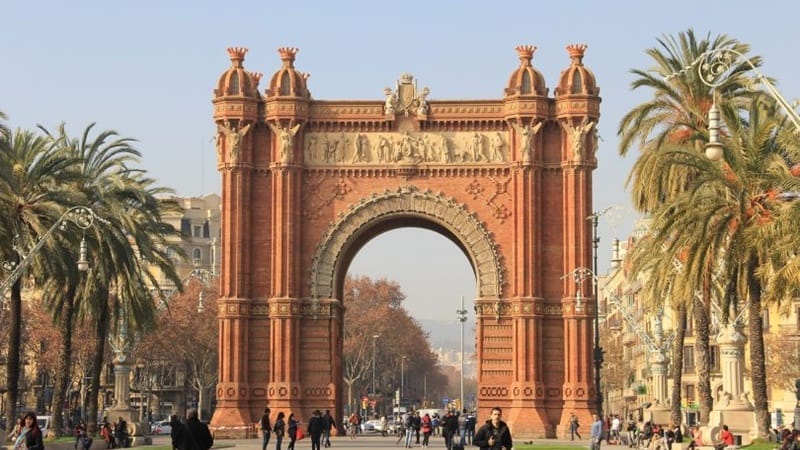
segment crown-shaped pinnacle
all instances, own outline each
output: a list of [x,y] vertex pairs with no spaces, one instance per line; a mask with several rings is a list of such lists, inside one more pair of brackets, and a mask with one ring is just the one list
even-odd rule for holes
[[249,72],[249,74],[252,78],[254,80],[255,86],[259,86],[258,85],[260,81],[263,76],[263,73],[259,72]]
[[278,51],[280,58],[283,62],[284,67],[291,68],[293,67],[293,63],[296,55],[299,49],[295,47],[279,47]]
[[577,65],[582,65],[582,59],[585,53],[586,48],[589,46],[585,44],[571,44],[566,46],[566,48],[573,63]]
[[520,45],[514,48],[517,52],[520,60],[523,65],[530,65],[533,55],[537,48],[536,46],[530,45]]
[[245,57],[245,55],[248,51],[248,49],[244,47],[230,47],[226,49],[229,56],[234,67],[242,67],[242,63]]

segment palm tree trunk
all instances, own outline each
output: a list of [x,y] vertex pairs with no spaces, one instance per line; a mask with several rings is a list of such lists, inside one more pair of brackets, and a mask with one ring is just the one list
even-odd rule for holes
[[22,302],[21,299],[21,280],[19,279],[11,286],[11,292],[9,317],[10,323],[8,353],[6,364],[6,393],[5,397],[6,403],[5,407],[7,430],[10,430],[16,422],[16,406],[18,398],[20,363],[21,333],[22,322],[21,315]]
[[687,306],[683,303],[679,303],[676,308],[677,315],[675,327],[675,340],[673,344],[673,350],[672,373],[673,383],[671,397],[671,420],[672,424],[683,424],[681,407],[682,387],[682,378],[684,350],[683,352],[686,331],[687,319]]
[[758,436],[767,439],[769,435],[769,428],[770,420],[768,408],[765,359],[763,332],[763,325],[761,305],[762,287],[755,273],[755,269],[758,265],[756,257],[752,256],[749,262],[747,275],[748,279],[748,328],[750,344],[750,355],[751,381],[753,393],[754,412],[758,429]]
[[91,431],[97,431],[97,426],[98,410],[100,391],[100,379],[104,365],[105,350],[106,340],[108,335],[109,321],[110,315],[108,303],[108,293],[107,289],[99,289],[97,293],[97,304],[100,305],[97,312],[97,324],[95,330],[95,339],[97,347],[94,356],[91,371],[91,390],[88,396],[89,400],[87,428]]
[[[713,407],[713,400],[711,392],[710,377],[710,321],[708,310],[706,307],[706,301],[701,301],[698,299],[695,303],[693,310],[695,321],[696,338],[695,343],[695,362],[697,377],[697,393],[700,416],[699,424],[707,426],[710,413]],[[705,296],[706,292],[703,293],[704,299],[710,298]]]
[[69,385],[71,370],[72,336],[73,330],[74,305],[76,290],[76,286],[72,283],[70,283],[64,295],[64,300],[61,312],[60,330],[62,339],[60,352],[56,371],[52,404],[51,408],[53,415],[52,421],[53,425],[52,429],[57,437],[61,435],[63,423],[62,417],[63,413],[63,407]]

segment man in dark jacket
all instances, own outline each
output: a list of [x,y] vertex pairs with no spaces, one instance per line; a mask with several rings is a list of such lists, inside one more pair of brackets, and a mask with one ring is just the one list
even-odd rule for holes
[[196,409],[190,409],[187,413],[186,427],[188,431],[188,450],[209,450],[213,444],[213,438],[207,425],[199,421],[198,417],[198,413]]
[[[307,426],[307,431],[311,438],[311,446],[312,450],[320,450],[321,444],[321,439],[325,426],[323,416],[319,410],[315,410]],[[329,441],[326,446],[330,446]],[[328,414],[327,410],[325,414]]]
[[510,450],[513,445],[511,434],[507,424],[501,420],[502,414],[501,408],[496,407],[491,410],[491,417],[476,433],[473,440],[473,444],[483,450]]
[[171,429],[170,434],[173,450],[188,450],[189,440],[188,431],[185,425],[179,420],[177,415],[170,415],[170,425]]

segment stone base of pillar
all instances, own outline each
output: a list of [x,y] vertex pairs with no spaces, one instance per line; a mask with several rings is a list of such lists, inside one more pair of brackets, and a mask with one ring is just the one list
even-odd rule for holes
[[701,427],[704,442],[709,443],[716,442],[719,432],[722,428],[722,425],[727,425],[729,429],[737,441],[736,444],[740,446],[745,446],[750,445],[757,436],[757,432],[758,428],[755,415],[751,405],[748,410],[746,405],[733,404],[731,409],[723,409],[711,411],[707,427]]
[[658,403],[645,410],[644,414],[645,420],[649,420],[653,423],[657,424],[660,426],[671,426],[671,409],[662,404]]
[[794,429],[800,429],[800,406],[799,406],[794,409]]
[[129,407],[123,407],[121,408],[112,408],[108,410],[107,415],[108,420],[112,422],[117,422],[120,416],[127,422],[127,429],[131,446],[153,445],[151,440],[149,426],[145,423],[138,422],[139,411]]

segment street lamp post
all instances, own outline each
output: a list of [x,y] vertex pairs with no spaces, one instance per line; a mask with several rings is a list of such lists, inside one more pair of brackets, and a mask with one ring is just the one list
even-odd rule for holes
[[404,363],[406,359],[406,357],[404,354],[401,358],[401,381],[399,394],[398,405],[398,413],[400,412],[399,409],[402,403],[403,398],[404,382]]
[[[594,322],[594,341],[593,350],[594,372],[595,396],[596,407],[598,416],[602,418],[602,407],[603,397],[600,388],[600,371],[603,361],[603,351],[599,343],[599,308],[596,272],[586,267],[579,267],[561,277],[563,279],[572,276],[576,285],[576,300],[575,311],[581,314],[584,310],[582,291],[582,286],[585,280],[592,279],[593,283],[594,307],[595,311]],[[595,230],[593,238],[595,249],[595,259],[594,263],[596,268],[597,262],[596,249],[599,239],[596,235],[596,218],[594,218]],[[590,215],[588,219],[593,218]]]
[[[64,230],[68,221],[73,223],[82,230],[86,230],[93,226],[95,219],[105,224],[107,221],[101,218],[90,208],[82,206],[75,206],[66,210],[59,218],[39,239],[26,255],[20,251],[23,249],[16,248],[17,252],[23,258],[18,263],[13,261],[2,261],[2,268],[12,272],[0,285],[0,297],[4,297],[13,284],[19,279],[30,264],[32,260],[32,256],[41,248],[49,237],[54,233],[57,228]],[[87,257],[87,244],[84,236],[81,241],[79,249],[79,259],[77,262],[77,267],[79,271],[87,271],[89,268],[89,263]]]
[[594,308],[594,342],[593,351],[594,373],[595,397],[597,412],[599,417],[603,417],[603,397],[601,389],[601,371],[604,358],[604,351],[600,345],[599,324],[599,298],[597,277],[598,269],[598,248],[600,240],[598,233],[599,218],[621,207],[618,205],[612,205],[590,215],[585,219],[591,221],[593,229],[592,239],[593,249],[593,268],[592,272],[593,284]]
[[468,313],[464,306],[464,297],[461,295],[461,308],[456,311],[458,320],[460,321],[460,388],[459,407],[463,409],[464,407],[464,323],[466,322]]
[[375,394],[375,382],[376,352],[376,341],[378,337],[379,339],[379,335],[373,335],[372,337],[373,351],[372,360],[373,358],[372,365],[372,391],[373,397]]
[[[751,60],[741,53],[731,48],[718,48],[703,53],[685,69],[665,77],[665,81],[683,74],[696,65],[699,77],[702,83],[714,89],[724,84],[728,77],[738,66],[738,62],[744,62],[756,75],[754,81],[763,85],[770,96],[777,101],[795,127],[800,133],[800,117],[791,105],[782,95],[771,81],[753,64]],[[709,141],[706,147],[706,156],[712,160],[720,160],[723,155],[722,146],[719,140],[719,111],[714,101],[708,113],[709,119]]]

